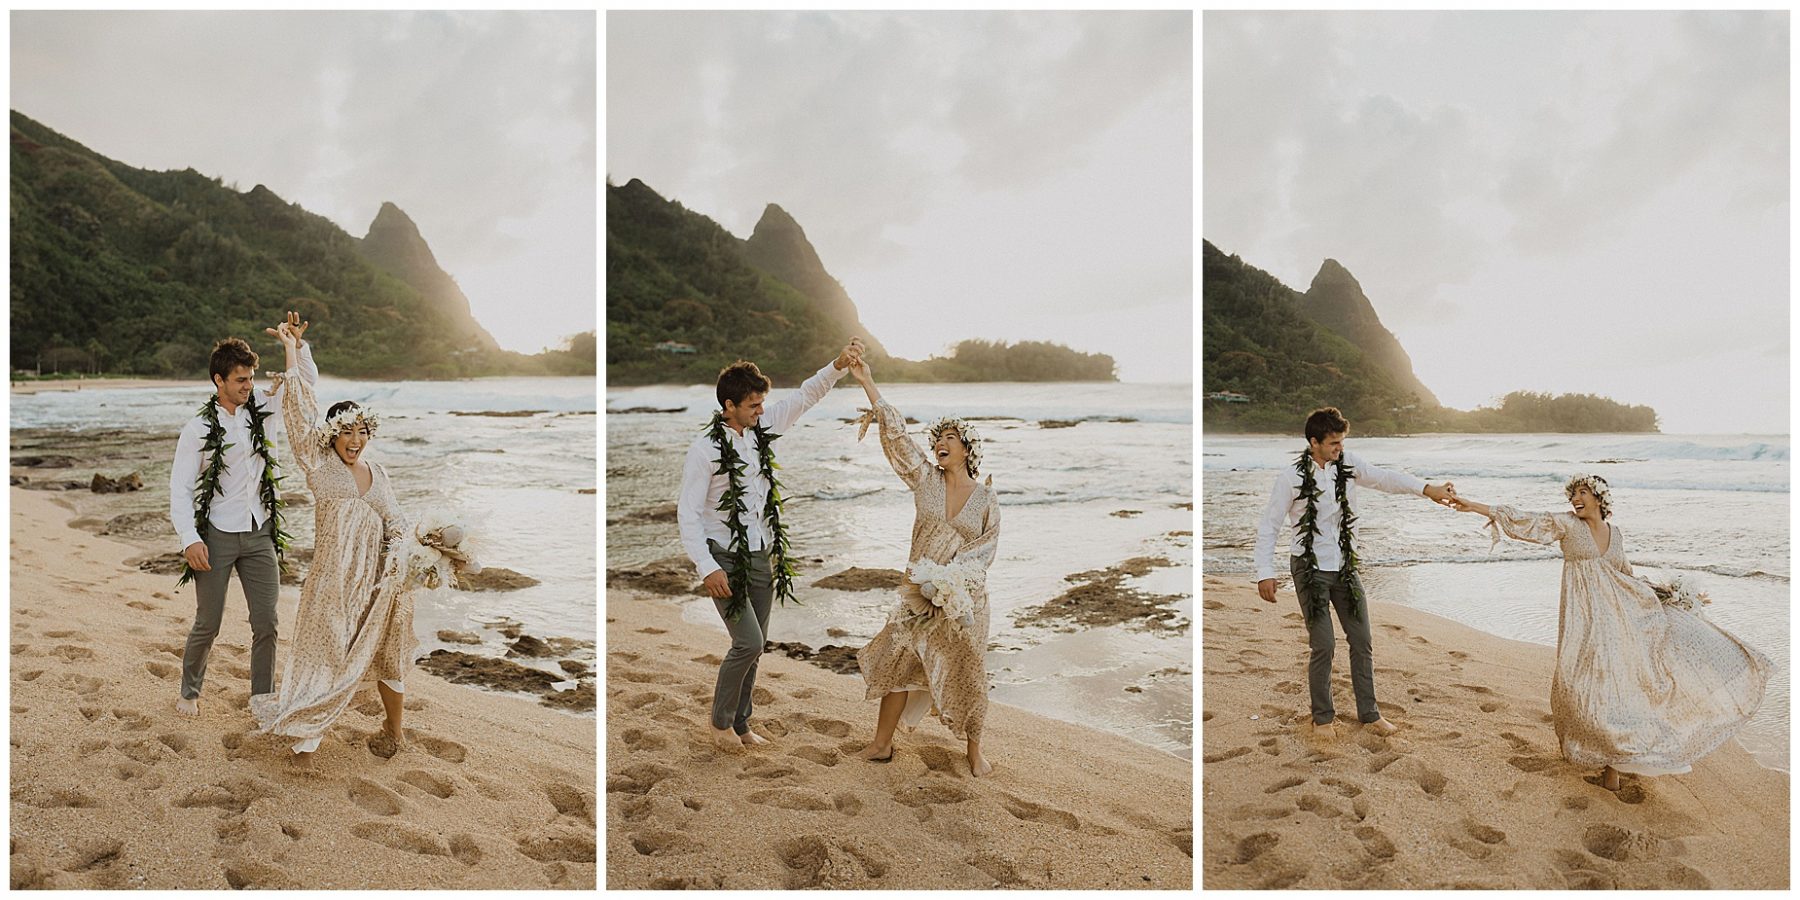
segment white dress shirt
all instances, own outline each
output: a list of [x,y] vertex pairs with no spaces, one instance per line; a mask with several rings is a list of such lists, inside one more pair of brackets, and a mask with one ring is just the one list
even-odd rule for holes
[[[710,434],[703,432],[688,448],[678,502],[677,517],[683,549],[696,566],[701,579],[720,569],[707,546],[708,539],[728,548],[732,540],[725,516],[717,507],[729,484],[728,475],[718,473],[720,453]],[[747,428],[741,435],[727,425],[723,432],[740,459],[745,462],[743,480],[748,546],[751,551],[763,549],[773,538],[764,514],[770,484],[758,455],[754,430]],[[766,408],[758,423],[773,434],[783,434],[808,410],[818,403],[846,373],[829,362],[796,390]]]
[[[1274,550],[1277,531],[1293,525],[1291,556],[1303,554],[1298,523],[1305,511],[1305,502],[1301,495],[1301,477],[1293,465],[1284,465],[1276,475],[1270,500],[1258,525],[1255,549],[1256,576],[1259,581],[1275,578]],[[1338,531],[1344,515],[1335,493],[1336,465],[1318,466],[1314,460],[1315,485],[1322,493],[1318,500],[1317,532],[1313,546],[1320,571],[1339,572],[1343,563]],[[1353,475],[1346,487],[1346,499],[1352,511],[1356,512],[1358,488],[1365,486],[1389,493],[1423,494],[1426,482],[1410,474],[1376,467],[1368,463],[1359,455],[1345,449],[1343,456],[1345,463],[1353,468]]]
[[[260,527],[271,516],[260,495],[263,465],[252,446],[251,419],[247,403],[229,414],[220,403],[219,420],[227,447],[222,453],[224,469],[219,478],[219,491],[212,499],[208,521],[214,529],[226,532],[248,532]],[[170,517],[182,549],[202,540],[195,522],[196,481],[209,460],[203,446],[209,425],[198,412],[181,428],[170,476]],[[279,408],[281,390],[278,384],[266,392],[256,391],[257,404],[273,415],[264,420],[264,430],[273,445],[282,420]],[[309,384],[317,383],[318,371],[310,353],[309,342],[301,342],[298,368]]]

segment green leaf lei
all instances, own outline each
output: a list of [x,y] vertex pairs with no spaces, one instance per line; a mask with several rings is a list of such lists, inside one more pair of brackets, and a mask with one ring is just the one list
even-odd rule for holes
[[[253,393],[246,404],[251,420],[252,451],[263,457],[264,465],[260,487],[261,498],[270,515],[274,545],[278,558],[278,566],[285,571],[285,553],[291,536],[282,527],[279,488],[282,477],[275,473],[278,467],[263,422],[274,413],[259,406]],[[219,418],[218,399],[215,394],[198,411],[209,427],[202,443],[202,451],[210,455],[196,482],[195,523],[197,532],[204,536],[210,525],[210,513],[213,497],[219,490],[220,477],[227,467],[223,459],[223,452],[235,445],[224,442],[225,433]],[[195,577],[195,571],[184,562],[182,574],[176,587],[184,586]]]
[[[726,435],[722,414],[716,412],[706,430],[719,450],[719,466],[715,473],[728,476],[728,485],[716,508],[726,515],[726,526],[731,535],[727,575],[732,595],[723,614],[728,621],[737,622],[746,604],[750,586],[751,552],[748,548],[748,527],[743,519],[747,511],[744,499],[746,491],[742,481],[747,463],[738,454]],[[772,434],[759,424],[751,429],[756,436],[758,457],[769,483],[764,512],[773,536],[769,549],[774,594],[785,605],[790,599],[800,606],[792,591],[792,580],[795,573],[789,555],[789,540],[780,516],[783,499],[772,444],[780,435]]]
[[[1302,451],[1296,463],[1296,470],[1301,478],[1300,493],[1307,503],[1299,522],[1302,550],[1300,571],[1297,576],[1296,589],[1305,600],[1304,613],[1309,622],[1317,615],[1326,615],[1329,604],[1327,592],[1311,592],[1312,583],[1318,572],[1318,563],[1313,543],[1318,531],[1317,500],[1323,495],[1317,484],[1310,450]],[[1336,462],[1335,497],[1340,507],[1342,518],[1339,531],[1339,541],[1342,558],[1341,578],[1350,590],[1352,619],[1361,621],[1363,617],[1364,596],[1360,580],[1356,575],[1358,560],[1353,546],[1352,535],[1355,517],[1347,501],[1347,486],[1355,471],[1340,457]]]

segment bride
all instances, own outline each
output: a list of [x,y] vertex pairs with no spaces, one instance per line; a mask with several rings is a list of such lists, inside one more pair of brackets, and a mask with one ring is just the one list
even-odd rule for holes
[[859,755],[876,763],[891,760],[896,726],[917,723],[931,706],[940,720],[964,741],[972,775],[985,777],[993,768],[982,755],[980,742],[987,706],[987,675],[984,665],[990,619],[984,580],[997,548],[1001,512],[991,484],[976,481],[982,453],[979,435],[960,419],[942,419],[929,428],[930,456],[906,433],[904,416],[880,397],[867,362],[854,358],[850,371],[865,388],[888,462],[914,495],[915,508],[907,580],[902,583],[901,601],[878,634],[858,654],[859,667],[867,685],[867,698],[880,700],[874,739]]
[[1682,773],[1733,735],[1759,707],[1772,667],[1767,657],[1701,617],[1698,611],[1664,603],[1656,587],[1634,576],[1625,555],[1621,531],[1610,523],[1611,495],[1606,479],[1597,475],[1577,475],[1564,486],[1573,512],[1532,513],[1455,497],[1451,502],[1459,511],[1480,513],[1509,538],[1541,544],[1559,544],[1565,560],[1562,577],[1556,665],[1551,692],[1551,710],[1563,756],[1573,764],[1602,767],[1600,781],[1608,790],[1619,790],[1621,772],[1647,776]]

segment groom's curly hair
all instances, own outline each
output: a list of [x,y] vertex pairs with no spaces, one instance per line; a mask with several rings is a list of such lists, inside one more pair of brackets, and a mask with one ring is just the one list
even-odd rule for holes
[[216,342],[209,359],[209,375],[218,377],[222,381],[230,377],[231,372],[237,367],[247,367],[254,371],[258,363],[258,355],[240,338],[230,337]]
[[728,400],[734,404],[742,404],[746,397],[753,393],[767,393],[771,386],[771,381],[758,368],[754,363],[740,359],[722,370],[718,377],[716,388],[717,399],[722,410]]
[[1309,441],[1324,441],[1329,435],[1348,432],[1350,423],[1336,407],[1326,407],[1312,411],[1305,423],[1304,433]]

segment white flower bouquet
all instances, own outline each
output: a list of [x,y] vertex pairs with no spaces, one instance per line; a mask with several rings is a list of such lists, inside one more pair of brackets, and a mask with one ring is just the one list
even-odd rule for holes
[[399,539],[395,548],[396,566],[409,579],[431,590],[449,584],[455,575],[480,573],[482,567],[475,555],[475,541],[468,529],[443,511],[433,509],[419,518],[412,529],[411,540]]
[[955,561],[943,565],[929,560],[918,560],[911,565],[901,588],[904,617],[911,624],[926,624],[933,619],[943,619],[958,622],[967,627],[973,625],[973,617],[976,607],[976,596],[985,586],[986,569],[980,565]]
[[1682,575],[1676,575],[1667,582],[1650,582],[1650,586],[1664,605],[1693,613],[1699,612],[1700,608],[1711,603],[1711,598],[1706,592],[1695,589]]

